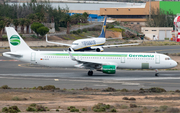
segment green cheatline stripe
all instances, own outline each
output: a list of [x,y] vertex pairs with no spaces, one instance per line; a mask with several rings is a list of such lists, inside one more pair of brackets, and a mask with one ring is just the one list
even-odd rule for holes
[[[107,57],[127,57],[127,54],[89,54],[83,53],[85,54],[79,53],[80,54],[76,53],[72,53],[73,56],[94,56]],[[41,55],[45,55],[58,56],[69,56],[69,54],[67,53],[45,53]]]
[[20,40],[18,39],[11,39],[10,42],[12,43],[16,43],[14,42],[19,43],[20,43]]

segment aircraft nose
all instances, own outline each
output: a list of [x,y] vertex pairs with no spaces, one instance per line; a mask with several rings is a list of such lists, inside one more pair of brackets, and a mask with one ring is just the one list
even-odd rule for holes
[[178,64],[175,60],[175,66],[179,65]]
[[71,48],[74,49],[75,47],[75,45],[72,45]]
[[172,66],[175,67],[177,66],[177,62],[175,61],[173,61]]

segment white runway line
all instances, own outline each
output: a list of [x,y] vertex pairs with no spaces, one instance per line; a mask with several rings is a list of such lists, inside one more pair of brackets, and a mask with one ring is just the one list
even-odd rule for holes
[[100,84],[96,84],[92,86],[101,86],[102,87],[107,86],[109,85]]

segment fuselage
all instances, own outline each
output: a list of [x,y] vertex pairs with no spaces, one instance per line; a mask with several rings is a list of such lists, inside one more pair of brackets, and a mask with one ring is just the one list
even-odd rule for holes
[[[101,53],[95,52],[71,52],[71,53],[76,59],[84,61],[101,62],[102,64],[105,63],[105,64],[109,63],[109,65],[115,65],[117,69],[118,68],[135,69],[163,69],[175,67],[178,64],[168,56],[163,54],[153,53],[138,53],[116,52],[105,52]],[[23,56],[18,58],[16,57],[13,58],[16,59],[22,61],[31,63],[36,64],[54,67],[74,67],[79,64],[77,62],[72,60],[68,52],[66,51],[33,51],[29,52],[25,51],[19,51],[21,52],[17,53],[22,55]],[[5,53],[2,55],[11,58],[12,58],[14,57],[10,56]]]
[[87,39],[81,39],[74,41],[72,46],[71,47],[73,50],[77,51],[88,50],[92,50],[92,48],[90,47],[97,46],[101,46],[105,44],[106,40],[106,38],[91,38]]

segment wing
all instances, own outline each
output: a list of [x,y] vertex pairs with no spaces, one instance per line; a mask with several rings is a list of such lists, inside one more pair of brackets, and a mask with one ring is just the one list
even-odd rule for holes
[[108,62],[101,62],[95,61],[97,62],[86,60],[81,60],[77,59],[68,51],[69,54],[72,60],[79,62],[77,63],[79,64],[75,65],[75,67],[82,68],[93,69],[91,68],[96,69],[97,69],[101,67],[103,65],[116,65],[117,67],[117,64],[116,63]]
[[130,44],[125,44],[113,45],[108,45],[100,46],[104,48],[113,47],[124,46],[128,46],[139,45],[141,43],[134,43]]
[[70,46],[68,47],[72,46],[72,44],[68,44],[55,42],[48,41],[47,36],[46,34],[46,42],[49,43],[61,45],[66,46]]

